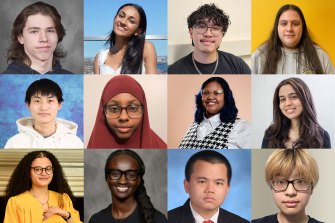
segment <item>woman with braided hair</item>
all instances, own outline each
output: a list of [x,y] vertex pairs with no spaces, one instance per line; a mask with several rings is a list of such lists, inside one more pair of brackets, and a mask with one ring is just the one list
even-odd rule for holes
[[143,176],[145,172],[145,167],[142,159],[136,152],[126,149],[117,150],[110,154],[106,161],[105,170],[105,179],[111,192],[112,198],[112,203],[106,208],[94,214],[88,223],[162,223],[166,223],[167,221],[165,216],[153,207],[145,188]]

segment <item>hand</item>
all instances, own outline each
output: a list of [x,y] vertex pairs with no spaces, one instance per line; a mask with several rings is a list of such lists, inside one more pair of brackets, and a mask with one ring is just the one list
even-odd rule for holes
[[69,214],[68,213],[68,212],[58,207],[54,206],[50,206],[44,213],[44,220],[52,216],[53,215],[58,215],[65,219],[66,218],[67,218]]

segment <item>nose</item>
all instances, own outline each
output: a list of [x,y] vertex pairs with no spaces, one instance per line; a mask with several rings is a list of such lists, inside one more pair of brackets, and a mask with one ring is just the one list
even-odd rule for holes
[[290,196],[296,195],[297,191],[295,189],[293,185],[293,183],[289,183],[287,189],[285,191],[285,195]]
[[210,182],[208,182],[206,186],[205,192],[208,193],[213,193],[214,191],[214,184]]
[[204,35],[205,36],[212,36],[212,32],[210,27],[207,27],[205,32]]
[[127,183],[127,179],[126,178],[125,173],[122,173],[119,179],[119,182],[122,183]]
[[46,31],[40,31],[40,36],[39,34],[40,42],[47,42],[48,41],[48,37]]
[[119,121],[125,121],[129,120],[129,117],[127,113],[126,108],[122,108],[124,109],[121,109],[121,112],[119,117]]
[[288,97],[285,102],[286,107],[287,106],[291,104],[292,103],[290,99]]
[[292,30],[293,24],[292,23],[288,23],[287,26],[287,30],[290,30],[288,31]]
[[46,110],[48,107],[48,103],[47,102],[42,100],[40,106],[41,111],[42,110]]

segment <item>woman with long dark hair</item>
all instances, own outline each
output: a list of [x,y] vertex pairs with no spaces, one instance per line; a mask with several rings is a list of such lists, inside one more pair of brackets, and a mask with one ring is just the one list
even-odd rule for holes
[[179,148],[186,149],[198,148],[205,149],[236,148],[251,148],[250,128],[250,124],[246,121],[237,117],[238,112],[232,92],[227,82],[222,77],[211,77],[202,84],[201,89],[196,96],[196,106],[195,119],[193,123],[186,133],[179,146]]
[[273,105],[273,122],[265,132],[262,144],[262,148],[329,148],[331,147],[329,134],[319,124],[316,117],[316,112],[311,93],[305,82],[298,78],[289,78],[280,82],[274,92]]
[[52,222],[58,222],[79,223],[80,222],[79,212],[74,209],[73,206],[74,196],[67,182],[61,166],[56,157],[50,152],[41,150],[30,152],[23,157],[15,169],[6,188],[5,197],[5,201],[7,203],[4,223],[29,223]]
[[99,74],[157,74],[157,57],[154,45],[152,43],[145,41],[147,22],[145,13],[142,7],[135,4],[129,3],[121,6],[118,10],[114,18],[113,29],[109,36],[108,40],[105,44],[109,46],[109,49],[102,50],[96,55],[94,63],[94,73]]
[[273,28],[269,39],[264,43],[252,54],[251,61],[251,70],[253,74],[333,74],[335,73],[333,65],[327,53],[322,49],[312,40],[308,31],[307,24],[301,9],[297,5],[288,4],[281,7],[277,13]]
[[112,203],[106,208],[93,215],[88,223],[116,223],[120,222],[127,223],[166,223],[167,221],[165,216],[154,208],[146,191],[143,177],[145,173],[145,168],[144,163],[140,156],[135,152],[131,150],[126,149],[124,150],[117,150],[110,154],[106,161],[105,170],[105,179],[111,192],[112,198]]

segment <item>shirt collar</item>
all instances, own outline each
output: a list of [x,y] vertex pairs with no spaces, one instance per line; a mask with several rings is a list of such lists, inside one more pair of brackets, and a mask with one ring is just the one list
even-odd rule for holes
[[204,122],[209,124],[210,126],[214,126],[218,124],[221,124],[220,114],[221,113],[217,114],[211,117],[212,118],[206,118],[204,115],[204,120],[203,120]]
[[212,215],[210,219],[206,219],[204,218],[198,213],[194,210],[192,206],[191,201],[190,202],[190,206],[192,214],[195,220],[195,223],[201,223],[206,220],[210,220],[214,223],[217,223],[218,221],[219,212],[219,208],[217,208],[217,211]]

